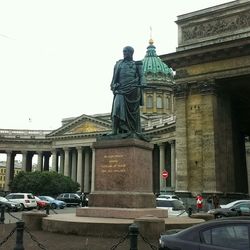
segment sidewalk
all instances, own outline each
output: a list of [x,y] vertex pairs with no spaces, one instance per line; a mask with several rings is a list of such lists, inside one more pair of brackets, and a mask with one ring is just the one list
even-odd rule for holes
[[[129,239],[127,239],[122,243],[119,244],[120,238],[104,238],[88,237],[72,235],[66,235],[41,231],[31,231],[32,238],[35,237],[35,239],[31,239],[31,238],[27,232],[24,232],[23,241],[23,245],[25,250],[37,250],[41,249],[52,250],[107,250],[111,249],[124,250],[129,250]],[[16,224],[0,224],[0,242],[2,242],[5,237],[8,236],[12,229],[15,228]],[[8,240],[7,242],[0,247],[1,250],[10,250],[14,249],[16,240],[16,231]],[[139,237],[138,244],[138,248],[145,250],[153,249]],[[157,246],[158,242],[149,242],[155,246]],[[46,248],[39,247],[37,242],[43,245]],[[117,248],[111,248],[117,245],[118,243]]]

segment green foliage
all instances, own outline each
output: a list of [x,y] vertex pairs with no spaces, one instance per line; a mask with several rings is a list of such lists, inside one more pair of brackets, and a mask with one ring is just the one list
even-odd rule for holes
[[20,171],[14,178],[10,185],[11,192],[27,192],[32,193],[35,195],[44,195],[55,196],[61,193],[68,192],[75,192],[79,189],[80,185],[76,182],[75,182],[69,177],[63,175],[56,172],[51,172],[47,171],[41,172],[37,171],[33,172],[26,172]]

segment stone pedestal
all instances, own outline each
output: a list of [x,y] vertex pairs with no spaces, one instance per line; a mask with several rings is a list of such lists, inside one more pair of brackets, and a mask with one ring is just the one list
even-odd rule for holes
[[150,215],[162,218],[167,218],[167,211],[162,209],[157,209],[156,206],[155,195],[153,194],[152,171],[152,156],[153,144],[138,139],[130,138],[128,139],[120,139],[104,140],[98,141],[94,144],[95,152],[94,189],[89,196],[89,207],[83,208],[77,208],[76,216],[85,217],[122,218],[129,218],[131,219]]
[[94,144],[95,152],[95,167],[94,190],[89,197],[89,207],[103,207],[136,208],[155,208],[155,197],[153,193],[152,172],[152,154],[153,144],[137,139],[132,139],[104,140],[98,141]]
[[43,218],[48,216],[47,214],[40,212],[24,212],[22,215],[22,219],[27,227],[28,229],[33,230],[41,230],[42,228],[42,222]]

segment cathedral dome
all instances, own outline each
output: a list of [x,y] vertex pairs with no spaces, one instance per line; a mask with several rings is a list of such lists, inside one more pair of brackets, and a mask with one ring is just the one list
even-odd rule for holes
[[156,52],[156,47],[152,44],[154,43],[152,39],[150,39],[149,42],[149,46],[147,47],[147,51],[145,56],[143,60],[143,72],[146,79],[147,80],[157,80],[171,82],[173,81],[173,72],[171,68],[170,68],[164,63],[162,61],[157,55]]

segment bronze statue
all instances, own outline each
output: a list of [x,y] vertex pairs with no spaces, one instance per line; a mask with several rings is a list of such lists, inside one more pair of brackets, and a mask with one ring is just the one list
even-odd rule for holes
[[134,61],[133,58],[134,49],[130,46],[126,46],[123,50],[124,59],[117,61],[114,67],[114,71],[112,80],[111,85],[111,89],[114,95],[113,100],[111,116],[112,122],[112,134],[114,135],[128,133],[139,134],[141,133],[140,112],[140,105],[143,105],[142,88],[144,84],[142,68],[142,61]]

